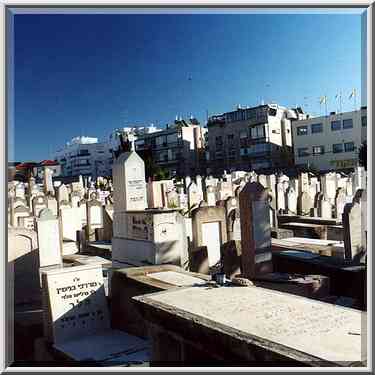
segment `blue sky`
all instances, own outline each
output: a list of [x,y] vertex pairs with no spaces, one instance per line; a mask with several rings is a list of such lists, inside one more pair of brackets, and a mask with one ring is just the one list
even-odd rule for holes
[[341,88],[343,95],[343,110],[353,110],[353,102],[347,99],[353,86],[358,91],[357,106],[360,106],[361,72],[361,16],[357,14],[160,14],[35,15],[17,14],[14,21],[14,127],[16,160],[41,160],[52,157],[52,152],[76,135],[83,135],[104,138],[116,127],[135,125],[141,126],[153,123],[160,127],[174,120],[176,115],[186,116],[192,113],[203,123],[207,115],[229,111],[239,104],[252,106],[272,100],[284,106],[301,105],[308,112],[320,115],[319,95],[328,95],[328,111],[338,110],[338,104],[334,97]]

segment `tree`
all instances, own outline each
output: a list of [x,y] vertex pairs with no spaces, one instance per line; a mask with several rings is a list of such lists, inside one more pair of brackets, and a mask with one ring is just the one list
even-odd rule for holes
[[360,147],[359,152],[358,159],[359,157],[359,165],[364,167],[367,172],[367,141],[364,141]]

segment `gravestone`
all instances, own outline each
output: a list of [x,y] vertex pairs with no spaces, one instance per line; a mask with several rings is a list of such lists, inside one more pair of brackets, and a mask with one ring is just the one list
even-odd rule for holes
[[56,217],[58,213],[57,203],[57,200],[53,197],[49,196],[47,198],[47,208],[49,208]]
[[227,241],[226,219],[224,207],[203,207],[193,210],[191,214],[193,235],[193,248],[207,246],[209,265],[210,267],[215,266],[220,260],[220,246]]
[[60,212],[61,222],[62,228],[63,240],[72,241],[76,241],[77,237],[77,231],[81,230],[82,226],[81,227],[81,222],[79,212],[77,208],[73,208],[69,206],[63,206],[60,208]]
[[177,208],[179,205],[178,199],[178,195],[175,189],[174,188],[169,190],[168,190],[166,194],[167,198],[167,207],[170,208]]
[[[361,246],[364,253],[366,253],[367,249],[367,194],[366,190],[362,189],[357,189],[357,190],[352,203],[358,203],[360,206],[361,216],[360,220],[361,240]],[[363,259],[360,260],[363,261]]]
[[188,208],[188,198],[186,194],[184,192],[182,188],[179,188],[178,191],[178,207],[182,209],[187,210]]
[[357,201],[353,201],[353,203],[349,203],[345,205],[344,210],[342,217],[342,221],[344,229],[344,239],[345,259],[351,260],[355,258],[359,255],[365,250],[363,242],[362,231],[361,209],[361,205]]
[[328,200],[322,199],[320,202],[320,208],[321,218],[326,219],[332,219],[332,206],[330,202]]
[[297,211],[298,215],[306,216],[310,215],[310,211],[313,206],[313,202],[308,192],[301,192],[301,193],[298,198],[297,207]]
[[188,188],[190,185],[192,181],[191,180],[190,176],[186,176],[184,179],[184,185],[186,193],[188,189]]
[[47,201],[46,197],[42,196],[35,196],[32,201],[33,216],[38,217],[41,210],[45,208],[47,208]]
[[296,215],[297,213],[297,199],[298,201],[297,193],[294,189],[293,187],[289,187],[286,193],[286,206],[288,214]]
[[20,227],[31,230],[35,230],[35,217],[33,216],[20,216],[22,217],[18,217],[18,227]]
[[31,212],[30,211],[26,206],[20,205],[16,207],[15,207],[12,212],[13,216],[11,216],[11,225],[15,226],[15,227],[19,226],[19,218],[24,217],[30,217]]
[[190,209],[195,206],[198,206],[199,204],[203,199],[203,192],[198,189],[198,187],[195,182],[191,182],[187,189],[188,203],[189,209]]
[[45,194],[54,194],[54,189],[52,180],[53,172],[54,171],[47,167],[44,167],[43,174],[43,186]]
[[18,197],[24,199],[25,197],[25,185],[22,183],[18,183],[15,188],[15,194],[16,198]]
[[39,272],[39,259],[38,252],[37,233],[34,231],[21,228],[8,228],[8,271],[11,287],[10,293],[14,300],[15,305],[21,305],[29,303],[41,303],[41,298]]
[[61,185],[57,187],[57,199],[58,205],[63,201],[69,202],[69,193],[67,188],[65,184],[61,184]]
[[208,185],[206,194],[207,198],[207,205],[210,206],[216,206],[216,194],[214,188],[215,187],[209,186]]
[[216,200],[224,200],[228,198],[229,197],[233,196],[233,187],[231,182],[224,181],[220,181],[222,182],[219,182],[216,188]]
[[79,191],[76,191],[74,189],[70,195],[70,198],[71,206],[74,208],[78,207],[81,199],[81,195]]
[[81,199],[81,200],[78,207],[80,215],[81,221],[82,226],[85,226],[87,223],[87,203],[86,199]]
[[326,200],[333,204],[335,199],[337,187],[337,178],[336,173],[332,172],[324,174],[321,178],[322,190],[322,192]]
[[276,186],[277,205],[277,208],[278,212],[284,213],[286,206],[285,192],[286,194],[284,182],[278,182]]
[[298,194],[301,195],[301,193],[306,192],[306,194],[309,190],[309,177],[308,173],[300,173],[298,177]]
[[111,329],[109,312],[105,294],[102,270],[102,265],[85,265],[42,272],[43,297],[44,333],[48,341],[52,343],[55,348],[69,358],[79,361],[87,360],[98,361],[109,360],[121,354],[121,360],[125,362],[137,353],[139,357],[142,352],[143,362],[148,356],[148,345],[146,341],[119,331]]
[[92,196],[92,199],[88,201],[86,205],[87,209],[87,223],[86,227],[87,233],[87,237],[89,241],[94,241],[96,240],[95,235],[95,229],[99,228],[103,228],[103,212],[102,203],[96,199],[95,200],[96,196]]
[[337,219],[341,222],[342,220],[342,216],[346,202],[346,195],[344,189],[345,188],[338,188],[337,191],[335,199],[335,215]]
[[258,183],[247,183],[239,196],[240,215],[241,225],[242,265],[244,276],[248,278],[253,278],[260,274],[272,272],[271,232],[270,225],[269,200],[268,191]]
[[103,206],[103,236],[102,240],[107,241],[111,241],[113,236],[113,205],[107,205]]
[[269,187],[267,183],[267,176],[265,175],[259,175],[258,177],[258,181],[264,188],[268,188]]
[[113,166],[114,199],[114,212],[121,212],[129,210],[144,210],[147,206],[147,198],[145,178],[145,166],[143,161],[136,152],[125,152],[117,158]]
[[56,216],[53,215],[52,211],[46,208],[41,211],[37,220],[37,234],[38,238],[39,258],[39,263],[40,267],[43,267],[62,264],[62,242],[60,230],[59,221]]

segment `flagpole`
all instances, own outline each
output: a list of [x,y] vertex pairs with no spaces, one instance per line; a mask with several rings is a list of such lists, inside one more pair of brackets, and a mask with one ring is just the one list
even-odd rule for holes
[[342,92],[340,89],[340,94],[339,98],[340,102],[340,114],[342,114]]
[[325,116],[327,116],[327,97],[326,94],[324,98],[326,99],[324,100],[325,106]]

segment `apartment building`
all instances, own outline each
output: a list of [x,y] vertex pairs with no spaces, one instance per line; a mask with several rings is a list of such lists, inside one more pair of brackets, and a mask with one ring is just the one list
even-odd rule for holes
[[87,176],[91,176],[94,178],[107,175],[109,169],[108,160],[111,156],[105,142],[98,142],[98,138],[81,136],[74,138],[61,149],[55,152],[54,159],[61,164],[61,168],[62,176],[76,176],[80,175]]
[[255,107],[238,108],[234,111],[210,117],[207,122],[208,136],[208,148],[206,152],[209,165],[209,173],[219,175],[225,170],[263,171],[290,167],[293,163],[293,156],[291,122],[298,119],[307,118],[301,108],[288,109],[277,104],[268,104]]
[[321,171],[340,170],[354,168],[358,162],[358,151],[363,141],[367,139],[367,110],[365,106],[360,109],[352,112],[339,113],[331,112],[330,115],[306,119],[293,122],[292,128],[295,160],[295,164],[299,166],[310,167],[314,167]]
[[91,176],[95,179],[98,176],[108,176],[112,175],[112,169],[114,157],[114,152],[119,149],[120,144],[121,134],[124,141],[130,143],[130,149],[134,150],[134,143],[137,137],[161,130],[153,126],[148,127],[130,127],[118,128],[112,131],[107,139],[101,142],[98,141],[98,138],[81,136],[82,137],[75,137],[62,148],[55,152],[54,158],[61,166],[61,175],[65,177],[70,176]]
[[135,142],[135,149],[144,159],[148,157],[157,165],[168,171],[170,176],[183,176],[201,174],[205,173],[204,136],[207,130],[201,127],[198,121],[194,117],[188,120],[176,119],[174,123],[169,125],[163,130],[140,136]]

